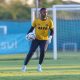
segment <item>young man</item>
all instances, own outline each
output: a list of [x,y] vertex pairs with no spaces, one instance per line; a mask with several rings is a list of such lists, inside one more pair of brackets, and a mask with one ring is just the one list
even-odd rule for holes
[[[47,9],[45,8],[41,8],[40,11],[40,15],[39,19],[35,19],[33,22],[32,26],[28,33],[28,34],[34,30],[35,28],[35,32],[36,38],[33,40],[32,41],[31,46],[29,52],[26,57],[24,63],[23,68],[22,66],[22,71],[25,72],[27,68],[26,67],[26,66],[28,63],[33,54],[39,45],[40,49],[40,55],[38,69],[39,72],[42,72],[42,68],[41,65],[43,61],[46,49],[46,47],[47,43],[51,43],[51,41],[53,34],[53,22],[47,15]],[[50,35],[48,38],[49,31],[50,29]]]

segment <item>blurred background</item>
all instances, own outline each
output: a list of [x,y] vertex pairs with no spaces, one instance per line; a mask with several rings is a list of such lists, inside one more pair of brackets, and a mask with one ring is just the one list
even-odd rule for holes
[[[17,53],[27,53],[29,49],[30,45],[30,41],[26,41],[25,36],[29,29],[30,29],[31,25],[32,22],[30,21],[32,20],[31,11],[32,8],[37,8],[35,9],[43,7],[47,8],[51,8],[53,5],[57,5],[58,3],[58,5],[65,4],[67,5],[72,4],[80,4],[80,0],[0,0],[0,54],[7,54],[11,53],[9,54],[14,53],[14,54]],[[50,51],[53,48],[51,43],[48,48],[49,48]],[[63,17],[64,14],[61,13]],[[65,15],[68,17],[71,17],[69,16]],[[60,14],[59,18],[61,16]],[[52,16],[51,17],[52,19]]]
[[[80,0],[0,0],[0,80],[40,80],[80,80],[80,4]],[[37,8],[41,8],[43,7],[51,9],[47,11],[49,11],[49,16],[53,19],[54,25],[55,23],[55,19],[57,23],[56,25],[57,29],[57,46],[56,44],[57,50],[56,54],[54,55],[53,50],[54,47],[53,42],[55,40],[54,36],[52,42],[49,46],[45,56],[45,61],[43,65],[43,68],[44,72],[40,73],[39,74],[36,70],[36,65],[38,64],[39,52],[37,49],[36,54],[34,54],[30,64],[29,65],[29,72],[23,73],[21,72],[21,68],[23,64],[25,55],[28,53],[30,47],[31,41],[26,40],[25,37],[27,33],[30,28],[32,23],[32,18],[33,20],[35,14],[32,15],[33,12],[31,11],[34,7],[36,10],[32,10],[36,13],[37,13]],[[56,19],[53,15],[53,13],[55,10],[52,9],[53,5],[66,5],[68,7],[67,10],[64,10],[67,8],[58,8],[61,9],[63,10],[59,10],[56,7]],[[53,61],[53,57],[56,55],[57,59]],[[74,6],[71,8],[72,7],[67,5],[78,5],[78,7]]]
[[[37,0],[0,0],[0,20],[31,20],[31,8],[36,8],[36,2]],[[45,7],[48,8],[53,6],[51,5],[62,4],[79,4],[80,2],[80,0],[38,0],[39,5],[38,3],[38,5],[39,9],[41,7]]]

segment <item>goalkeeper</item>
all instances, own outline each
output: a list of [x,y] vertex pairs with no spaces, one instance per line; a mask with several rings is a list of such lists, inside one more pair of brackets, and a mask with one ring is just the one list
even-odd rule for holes
[[[38,71],[41,72],[42,72],[42,67],[41,67],[44,57],[46,49],[47,44],[50,43],[51,43],[51,41],[53,34],[53,21],[48,17],[47,13],[48,13],[46,8],[41,8],[39,12],[40,12],[39,17],[39,18],[34,20],[31,28],[28,33],[28,34],[34,30],[35,28],[35,35],[36,35],[35,39],[32,40],[31,46],[29,52],[26,57],[24,63],[23,68],[22,66],[22,70],[24,73],[27,69],[26,65],[27,65],[30,59],[37,48],[39,45],[40,49],[40,55],[38,67]],[[50,31],[50,35],[48,38],[49,29]]]

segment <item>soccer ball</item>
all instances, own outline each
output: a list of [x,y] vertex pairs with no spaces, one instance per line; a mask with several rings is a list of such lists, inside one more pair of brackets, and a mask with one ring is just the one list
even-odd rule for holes
[[34,40],[35,38],[35,34],[31,32],[32,33],[30,33],[26,35],[26,39],[30,40]]

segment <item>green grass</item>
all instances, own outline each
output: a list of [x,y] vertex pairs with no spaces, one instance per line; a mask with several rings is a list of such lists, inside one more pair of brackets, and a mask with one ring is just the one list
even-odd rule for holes
[[[54,60],[52,59],[52,54],[50,53],[45,55],[47,56],[46,57],[42,66],[43,66],[42,69],[43,67],[43,72],[38,72],[37,69],[38,61],[40,60],[36,59],[31,59],[27,67],[28,67],[28,71],[24,73],[24,72],[21,71],[22,66],[24,61],[24,56],[25,56],[24,54],[4,55],[0,55],[0,80],[80,80],[80,53],[59,53],[58,58],[58,60]],[[50,56],[51,58],[49,58]]]

